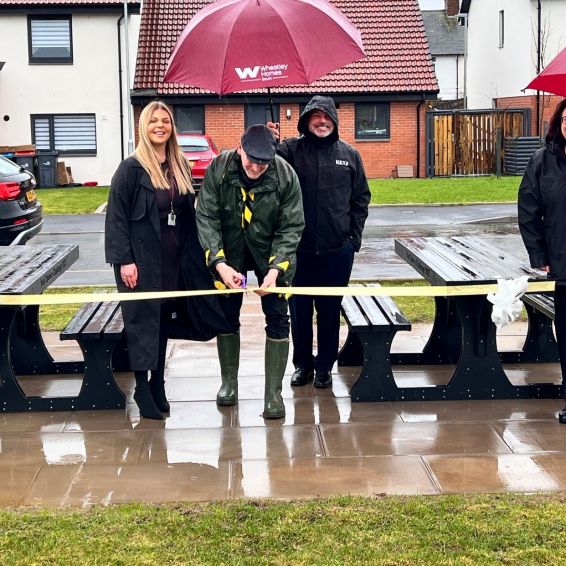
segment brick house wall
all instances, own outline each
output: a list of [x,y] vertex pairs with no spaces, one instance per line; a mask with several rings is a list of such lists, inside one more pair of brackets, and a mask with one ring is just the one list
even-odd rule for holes
[[[390,107],[390,140],[355,140],[355,104],[341,102],[338,109],[340,138],[357,149],[361,155],[368,178],[387,178],[392,176],[397,165],[412,165],[416,176],[417,159],[416,154],[417,149],[416,130],[417,124],[416,109],[419,102],[391,102]],[[215,142],[219,149],[226,150],[235,148],[244,129],[244,104],[206,104],[205,109],[205,131]],[[282,139],[297,136],[297,123],[299,116],[299,104],[291,104],[283,103],[280,108],[280,123]],[[420,177],[426,176],[425,161],[425,119],[426,105],[422,104],[420,112]],[[134,115],[137,141],[137,127],[141,107],[134,107]],[[286,110],[291,109],[291,119],[286,118]]]
[[[538,132],[538,128],[536,122],[536,95],[528,96],[504,97],[494,99],[496,108],[506,109],[511,108],[515,109],[522,108],[529,108],[531,111],[531,135],[536,136]],[[542,127],[541,135],[544,132],[557,104],[563,100],[563,97],[541,93]]]

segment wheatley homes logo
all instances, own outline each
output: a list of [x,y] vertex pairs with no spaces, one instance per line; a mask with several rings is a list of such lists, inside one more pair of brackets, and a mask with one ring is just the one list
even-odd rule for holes
[[288,64],[277,64],[273,65],[267,65],[241,68],[237,67],[234,69],[239,78],[242,82],[250,82],[255,81],[268,82],[277,79],[286,78],[287,74]]

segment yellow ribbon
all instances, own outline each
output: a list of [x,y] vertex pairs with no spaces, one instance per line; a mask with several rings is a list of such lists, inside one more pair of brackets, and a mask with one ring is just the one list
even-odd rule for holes
[[[390,286],[317,287],[278,287],[263,289],[266,291],[288,295],[333,296],[386,296],[399,297],[404,296],[443,297],[487,295],[492,292],[497,292],[497,284],[470,284],[472,285],[394,287]],[[119,301],[155,300],[180,297],[193,297],[220,294],[231,294],[249,291],[254,292],[257,288],[240,289],[151,292],[145,292],[90,294],[83,293],[71,294],[25,295],[0,295],[0,306],[54,305],[58,304],[91,303]],[[529,282],[526,293],[535,293],[553,291],[555,287],[555,281]]]

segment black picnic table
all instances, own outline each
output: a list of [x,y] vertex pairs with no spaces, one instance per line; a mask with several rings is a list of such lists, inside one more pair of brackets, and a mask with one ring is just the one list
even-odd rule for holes
[[[391,354],[391,364],[456,364],[454,372],[448,384],[429,387],[398,387],[394,398],[408,400],[537,398],[559,398],[562,394],[562,386],[551,383],[531,383],[523,385],[514,385],[509,381],[502,364],[506,363],[558,361],[558,353],[552,332],[551,321],[527,306],[529,329],[524,348],[516,352],[498,352],[496,341],[496,328],[491,319],[492,305],[484,295],[461,295],[435,298],[435,316],[430,338],[421,354]],[[498,279],[511,279],[526,275],[531,281],[545,278],[544,273],[531,267],[525,262],[477,237],[418,237],[395,239],[395,251],[433,286],[447,286],[496,283]]]
[[[2,305],[0,309],[0,412],[30,411],[39,410],[69,410],[74,408],[75,397],[26,397],[15,376],[83,372],[84,362],[55,362],[45,346],[38,323],[39,305],[20,306]],[[40,294],[47,288],[79,258],[79,248],[77,244],[69,245],[33,245],[4,247],[0,249],[0,295],[12,295]]]

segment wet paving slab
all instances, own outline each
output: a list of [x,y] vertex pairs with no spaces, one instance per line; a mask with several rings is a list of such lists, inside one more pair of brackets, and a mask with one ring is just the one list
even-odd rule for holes
[[[240,375],[240,402],[235,407],[218,407],[215,402],[219,382],[215,343],[172,342],[168,350],[166,385],[172,411],[163,422],[142,419],[133,400],[133,376],[128,372],[117,374],[117,380],[127,397],[126,410],[0,414],[0,505],[90,506],[133,501],[159,502],[220,500],[241,497],[287,499],[349,494],[431,494],[460,492],[551,491],[566,489],[566,427],[557,423],[556,416],[563,404],[560,400],[534,399],[509,400],[352,403],[348,391],[357,378],[359,367],[335,367],[333,389],[290,388],[291,363],[287,365],[283,394],[287,417],[276,420],[262,419],[264,323],[258,298],[247,294],[242,332],[242,359]],[[19,381],[29,394],[66,394],[80,387],[80,376],[22,376]],[[452,369],[438,366],[393,367],[399,385],[414,386],[445,383]],[[505,368],[519,383],[537,380],[558,381],[558,364],[524,364]],[[397,335],[393,351],[409,351],[424,344],[431,326],[416,324],[412,332]],[[498,342],[519,349],[526,329],[524,323],[514,323],[499,333]],[[47,334],[49,347],[55,356],[64,351],[66,359],[81,359],[78,347],[61,346],[55,334]]]

